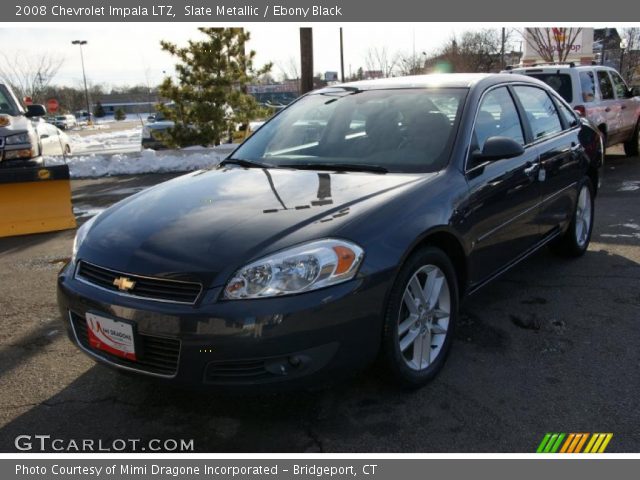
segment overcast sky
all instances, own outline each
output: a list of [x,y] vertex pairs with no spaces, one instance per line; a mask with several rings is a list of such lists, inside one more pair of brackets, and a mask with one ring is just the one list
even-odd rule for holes
[[[90,83],[110,86],[144,84],[157,84],[162,80],[163,71],[172,72],[173,58],[160,50],[159,41],[165,39],[180,44],[202,36],[196,31],[198,24],[75,24],[70,23],[21,26],[0,26],[0,45],[14,47],[4,51],[11,55],[14,48],[27,57],[47,52],[64,58],[64,63],[53,83],[75,86],[80,85],[82,76],[78,47],[70,45],[73,39],[87,40],[89,44],[84,47],[86,72]],[[461,32],[466,28],[457,24],[362,23],[343,25],[345,64],[345,75],[363,65],[368,48],[386,48],[390,53],[398,51],[411,54],[415,43],[416,55],[435,50],[455,32]],[[287,70],[292,59],[299,64],[299,24],[272,24],[249,24],[245,27],[251,32],[250,47],[257,52],[257,66],[270,61],[275,64],[272,72],[277,79],[281,73],[281,67]],[[313,28],[314,42],[314,68],[316,72],[339,71],[339,26],[314,24]]]

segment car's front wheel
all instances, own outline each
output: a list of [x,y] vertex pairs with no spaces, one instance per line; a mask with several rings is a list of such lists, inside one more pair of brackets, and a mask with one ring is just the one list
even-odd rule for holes
[[383,336],[383,357],[385,365],[395,380],[403,386],[413,388],[420,387],[432,379],[442,367],[451,346],[453,331],[458,313],[458,294],[456,274],[451,261],[442,250],[432,247],[427,247],[413,254],[403,266],[393,287],[387,307]]
[[637,123],[633,137],[628,141],[624,143],[624,151],[627,156],[636,156],[640,155],[640,118]]

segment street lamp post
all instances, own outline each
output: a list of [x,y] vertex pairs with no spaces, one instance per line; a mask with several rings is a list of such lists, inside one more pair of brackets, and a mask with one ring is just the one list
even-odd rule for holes
[[87,40],[75,40],[71,42],[71,43],[80,47],[81,60],[83,76],[84,84],[86,105],[88,118],[87,122],[89,126],[92,124],[91,117],[91,112],[89,98],[87,83],[84,62],[82,46],[87,44]]

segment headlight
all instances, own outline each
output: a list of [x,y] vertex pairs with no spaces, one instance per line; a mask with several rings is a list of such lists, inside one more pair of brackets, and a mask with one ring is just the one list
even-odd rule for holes
[[25,133],[16,134],[5,137],[5,141],[6,145],[25,144],[30,144],[31,142],[30,136],[28,132],[23,132]]
[[78,230],[73,244],[72,257],[71,261],[75,265],[78,251],[81,245],[85,239],[91,226],[99,215],[96,215],[83,224]]
[[313,290],[350,280],[355,276],[364,254],[363,249],[351,242],[335,239],[325,239],[311,242],[276,253],[252,263],[238,270],[226,286],[224,292],[224,299],[240,299],[270,297],[291,294]]

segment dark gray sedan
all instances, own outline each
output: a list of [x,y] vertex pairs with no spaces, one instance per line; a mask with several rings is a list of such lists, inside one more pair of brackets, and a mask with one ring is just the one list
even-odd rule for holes
[[72,260],[58,277],[59,308],[72,341],[95,360],[111,367],[185,385],[234,386],[319,384],[363,367],[379,355],[389,376],[405,386],[422,386],[442,368],[451,346],[460,301],[548,243],[565,255],[580,257],[589,245],[603,153],[601,135],[545,84],[529,77],[509,75],[436,75],[360,82],[330,87],[305,95],[267,122],[217,167],[185,175],[126,199],[95,217],[78,231]]

